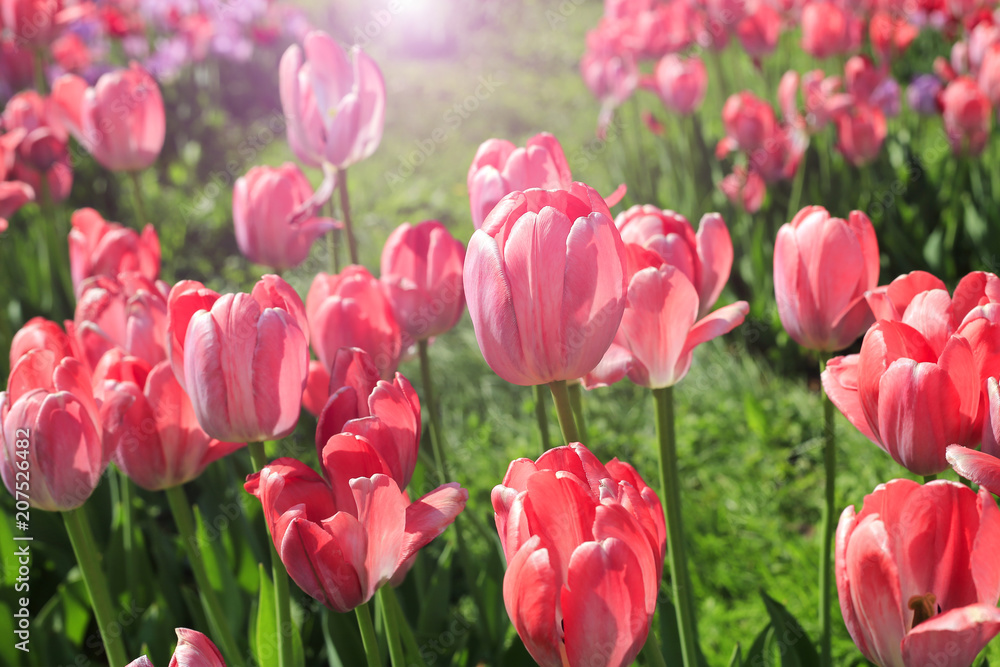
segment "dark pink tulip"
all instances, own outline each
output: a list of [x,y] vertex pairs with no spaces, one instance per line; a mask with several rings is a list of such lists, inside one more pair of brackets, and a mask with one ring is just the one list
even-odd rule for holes
[[753,60],[759,63],[760,59],[774,51],[781,31],[782,17],[768,2],[759,2],[754,10],[746,15],[736,26],[736,35],[744,49]]
[[837,55],[844,55],[860,46],[862,26],[860,20],[853,16],[850,11],[833,2],[820,1],[822,2],[808,2],[802,10],[801,22],[802,28],[802,48],[808,53],[818,58],[826,58]]
[[877,487],[866,499],[859,514],[851,505],[841,515],[836,538],[836,581],[842,614],[849,633],[864,656],[880,667],[903,667],[909,665],[934,665],[942,667],[964,667],[973,663],[977,655],[1000,630],[1000,611],[997,607],[1000,578],[995,552],[1000,541],[1000,513],[992,496],[983,488],[978,494],[960,484],[941,480],[922,486],[910,480],[897,479]]
[[445,226],[437,221],[426,221],[414,226],[405,222],[389,236],[382,250],[380,278],[401,331],[411,341],[420,341],[445,333],[455,326],[464,311],[463,268],[465,249],[461,242],[452,237]]
[[189,396],[200,425],[209,436],[225,441],[249,442],[283,438],[294,430],[299,417],[303,392],[306,385],[309,357],[309,337],[303,305],[295,290],[278,276],[266,275],[258,282],[251,293],[217,295],[195,281],[183,281],[174,286],[169,295],[167,339],[169,357],[177,380]]
[[11,32],[14,41],[36,47],[44,47],[58,34],[61,27],[60,15],[64,6],[63,0],[0,0],[0,25]]
[[[185,628],[176,628],[175,631],[178,641],[176,648],[169,663],[169,667],[226,667],[223,657],[213,642],[206,636],[199,632]],[[152,663],[145,655],[127,664],[126,667],[153,667]]]
[[25,204],[35,199],[35,191],[30,185],[21,181],[0,181],[0,228],[0,233],[6,230],[9,224],[8,219]]
[[871,162],[878,156],[887,135],[887,127],[884,114],[879,107],[860,103],[835,115],[838,135],[838,149],[853,166],[863,166]]
[[83,357],[92,369],[107,350],[116,347],[153,365],[167,359],[166,340],[168,286],[161,281],[154,282],[135,272],[124,272],[115,277],[95,276],[81,282],[74,320],[76,336]]
[[547,451],[536,462],[521,458],[511,463],[502,483],[493,489],[492,497],[497,529],[508,564],[503,587],[504,600],[509,617],[532,657],[543,667],[596,664],[618,667],[631,664],[646,641],[656,604],[666,546],[665,520],[658,497],[631,466],[614,458],[605,466],[579,442]]
[[366,352],[356,348],[343,348],[338,351],[333,366],[329,388],[330,396],[319,417],[316,434],[317,451],[321,458],[323,450],[330,438],[342,432],[365,437],[385,460],[390,472],[400,489],[405,489],[411,479],[416,464],[421,432],[421,418],[419,398],[407,379],[398,372],[391,382],[380,380],[377,369]]
[[774,251],[774,283],[779,315],[785,329],[796,342],[809,349],[824,351],[839,351],[854,342],[874,320],[864,297],[866,291],[876,288],[879,272],[879,250],[874,228],[864,212],[853,211],[847,220],[831,217],[824,207],[812,206],[805,208],[779,230]]
[[63,201],[68,195],[73,182],[67,145],[68,135],[58,117],[52,99],[43,97],[35,91],[26,91],[14,95],[8,102],[3,112],[3,125],[6,130],[0,141],[0,175],[21,183],[20,186],[8,185],[5,199],[14,198],[5,205],[11,212],[24,203],[24,196],[30,193],[38,197],[47,191],[46,196],[56,202]]
[[915,271],[895,278],[889,285],[878,287],[864,294],[876,320],[889,320],[902,321],[906,309],[917,295],[932,290],[946,290],[945,283],[931,274],[921,271]]
[[660,59],[656,66],[652,82],[652,89],[660,98],[666,108],[678,114],[687,115],[697,110],[703,102],[708,83],[707,70],[702,60],[696,57],[682,58],[674,54],[667,54]]
[[568,189],[572,183],[570,169],[561,146],[557,139],[549,133],[541,133],[529,139],[524,149],[517,147],[509,141],[501,139],[489,139],[481,144],[468,171],[467,182],[474,225],[477,230],[499,201],[509,193],[533,188],[552,189]]
[[236,181],[233,194],[233,218],[237,243],[243,255],[252,261],[281,271],[298,266],[306,259],[315,240],[337,227],[337,223],[332,219],[310,215],[302,221],[296,218],[302,207],[313,195],[312,187],[295,163],[288,162],[277,168],[262,166],[255,167]]
[[405,569],[416,552],[444,531],[464,508],[469,493],[456,483],[444,484],[412,503],[399,488],[378,448],[365,438],[346,433],[331,437],[322,452],[321,463],[326,480],[300,461],[281,457],[247,478],[245,489],[261,501],[274,545],[291,578],[308,594],[333,610],[346,612],[368,601],[380,587],[393,580]]
[[280,64],[280,91],[283,110],[288,124],[289,144],[296,156],[305,164],[316,167],[327,164],[342,170],[370,156],[377,148],[382,138],[385,107],[385,85],[381,72],[375,62],[357,47],[352,48],[353,64],[341,46],[324,32],[312,31],[304,39],[304,50],[297,45],[290,46],[283,55]]
[[960,476],[990,490],[1000,490],[1000,387],[996,378],[990,377],[987,384],[986,404],[983,409],[982,449],[978,451],[961,445],[951,445],[946,448],[946,459]]
[[54,82],[52,96],[60,110],[62,119],[72,134],[101,165],[113,171],[129,171],[145,169],[153,164],[159,156],[165,137],[165,115],[162,97],[157,83],[145,69],[133,61],[127,69],[120,69],[102,75],[93,88],[88,87],[85,80],[73,74],[64,75]]
[[85,208],[74,212],[71,219],[72,229],[69,236],[70,269],[75,289],[79,290],[81,283],[88,277],[101,275],[115,278],[122,272],[137,271],[149,280],[156,280],[159,274],[161,252],[158,237],[152,225],[147,225],[140,234],[117,223],[106,221],[95,209]]
[[751,152],[764,146],[766,141],[774,135],[777,127],[777,121],[774,111],[768,103],[758,98],[749,92],[742,92],[729,97],[723,108],[722,116],[728,139],[734,143],[740,150]]
[[381,283],[364,267],[352,264],[335,275],[320,273],[316,275],[306,299],[306,307],[314,352],[327,370],[332,367],[338,350],[343,347],[359,347],[370,354],[383,379],[391,379],[402,354],[402,338],[400,328],[393,314],[391,305],[384,292]]
[[530,190],[510,194],[501,201],[471,238],[464,268],[464,291],[480,348],[492,370],[512,384],[535,385],[581,377],[597,365],[613,339],[625,307],[626,280],[624,246],[606,204],[596,191],[582,183],[574,183],[569,190]]
[[904,16],[894,16],[892,12],[883,10],[875,13],[871,18],[869,24],[869,36],[874,50],[879,56],[882,61],[887,61],[904,53],[919,34],[919,28],[906,20]]
[[940,97],[945,130],[952,149],[956,154],[977,156],[984,150],[990,134],[992,110],[989,99],[980,89],[974,80],[967,77],[959,77],[947,85]]

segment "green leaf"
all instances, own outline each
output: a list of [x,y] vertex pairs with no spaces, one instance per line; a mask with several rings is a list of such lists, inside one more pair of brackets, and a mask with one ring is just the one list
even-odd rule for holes
[[731,667],[742,667],[741,651],[741,647],[738,642],[734,648],[734,649],[728,664]]
[[819,657],[812,642],[799,622],[787,611],[785,607],[761,590],[761,595],[771,621],[775,643],[780,650],[782,667],[810,667],[819,664]]
[[253,640],[254,653],[258,663],[264,665],[273,664],[277,657],[277,624],[275,610],[275,601],[273,584],[265,569],[263,564],[259,564],[258,572],[259,576],[259,592],[255,633]]
[[184,545],[188,548],[200,548],[207,574],[212,587],[217,593],[222,602],[226,615],[231,621],[231,627],[240,627],[245,623],[243,614],[245,610],[239,588],[232,571],[228,564],[228,559],[222,541],[226,534],[222,529],[228,526],[228,517],[222,517],[225,521],[218,525],[209,527],[204,520],[199,505],[193,505],[196,527],[197,545]]
[[751,665],[758,665],[762,666],[768,664],[765,651],[768,643],[768,637],[774,634],[770,621],[758,634],[754,640],[744,660],[744,664]]

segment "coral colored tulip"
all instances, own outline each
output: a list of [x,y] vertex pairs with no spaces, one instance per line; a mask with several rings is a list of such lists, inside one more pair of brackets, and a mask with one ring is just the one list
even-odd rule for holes
[[316,433],[317,451],[321,458],[323,449],[331,437],[343,432],[365,437],[385,460],[392,476],[401,490],[405,489],[413,475],[417,459],[421,432],[421,415],[419,398],[409,381],[398,372],[390,383],[379,379],[378,371],[368,354],[357,348],[342,348],[337,352],[330,378],[329,390],[330,396],[319,416]]
[[996,378],[992,377],[988,379],[987,402],[984,409],[981,452],[961,445],[951,445],[946,448],[946,459],[960,476],[992,491],[1000,490],[1000,387]]
[[71,219],[72,229],[69,234],[70,271],[75,289],[79,290],[81,283],[88,277],[101,275],[113,278],[124,272],[137,271],[149,280],[156,280],[159,274],[161,252],[158,237],[152,225],[146,225],[141,234],[114,222],[107,222],[95,209],[85,208],[74,212]]
[[667,263],[679,269],[696,288],[700,304],[698,316],[702,317],[710,311],[728,280],[733,260],[733,249],[730,235],[721,214],[713,213],[703,215],[696,234],[687,219],[676,212],[658,209],[650,205],[636,205],[618,215],[614,221],[625,243],[635,243],[655,252]]
[[245,489],[260,500],[275,547],[290,576],[302,590],[331,609],[344,613],[370,600],[376,591],[404,570],[416,552],[444,531],[464,508],[469,493],[456,483],[444,484],[412,503],[399,488],[378,448],[365,438],[342,433],[331,438],[322,452],[321,464],[326,480],[300,461],[288,457],[275,460],[247,478]]
[[917,295],[932,290],[945,290],[945,284],[939,279],[931,274],[921,271],[915,271],[896,278],[888,285],[878,287],[866,293],[865,297],[876,320],[887,320],[902,321],[906,309]]
[[152,165],[159,156],[165,137],[165,115],[162,97],[157,83],[145,69],[133,61],[127,69],[120,69],[102,75],[93,88],[87,87],[86,81],[75,75],[67,74],[54,81],[52,95],[61,112],[62,120],[75,137],[102,166],[114,171],[131,171],[144,169]]
[[852,212],[847,220],[834,218],[822,207],[812,206],[805,208],[779,230],[774,251],[774,283],[779,315],[785,329],[796,342],[809,349],[824,351],[840,350],[854,342],[874,320],[864,297],[866,291],[876,287],[879,273],[879,253],[874,228],[866,215],[859,211]]
[[569,190],[530,190],[510,194],[501,201],[470,240],[464,268],[464,288],[479,347],[491,368],[504,379],[517,385],[536,385],[581,377],[597,365],[613,340],[625,306],[626,280],[624,246],[605,202],[593,188],[576,182]]
[[963,155],[978,156],[984,149],[989,139],[992,116],[992,110],[989,99],[980,89],[974,80],[966,77],[960,77],[949,84],[941,94],[940,101],[945,128],[951,148],[956,154]]
[[[178,642],[168,667],[226,667],[223,657],[213,642],[205,635],[197,631],[184,628],[176,628],[175,631]],[[126,667],[153,667],[152,663],[145,655],[127,664]]]
[[394,317],[391,305],[384,292],[381,283],[362,266],[350,265],[335,275],[319,273],[314,279],[306,299],[306,308],[314,351],[325,368],[332,368],[337,351],[343,347],[359,347],[370,354],[383,379],[391,379],[402,354],[402,339],[399,325]]
[[337,224],[334,220],[312,215],[301,221],[296,219],[302,205],[313,197],[313,189],[296,164],[288,162],[277,168],[262,166],[255,167],[236,181],[233,194],[233,218],[237,243],[243,255],[252,261],[281,271],[298,266],[306,259],[315,240],[336,228]]
[[298,421],[309,362],[309,337],[303,305],[295,290],[278,276],[266,275],[258,282],[251,293],[218,295],[196,281],[181,281],[169,293],[167,335],[168,355],[178,382],[189,396],[200,425],[209,436],[225,441],[251,442],[283,438],[293,431]]
[[802,10],[801,24],[802,28],[802,49],[817,58],[826,58],[836,55],[843,55],[859,46],[861,38],[861,22],[846,9],[832,2],[809,2]]
[[502,483],[493,489],[492,498],[498,534],[508,563],[503,585],[504,600],[509,617],[532,657],[543,667],[595,664],[617,667],[631,664],[646,641],[656,604],[666,546],[665,520],[658,497],[631,466],[614,458],[605,466],[579,442],[547,451],[536,462],[521,458],[511,463]]
[[420,341],[445,333],[455,326],[464,311],[463,268],[465,249],[461,242],[452,237],[445,226],[436,221],[426,221],[414,226],[405,222],[389,236],[382,250],[380,278],[401,331],[410,341]]
[[66,357],[76,357],[74,341],[57,323],[40,317],[34,317],[23,325],[14,336],[11,345],[9,357],[11,369],[22,356],[35,349],[48,349],[60,360]]
[[777,121],[774,111],[768,103],[761,100],[749,92],[742,92],[729,97],[724,106],[722,116],[727,136],[740,150],[751,152],[764,146],[766,141],[774,135],[777,127]]
[[853,166],[863,166],[874,160],[878,155],[887,136],[887,127],[884,115],[880,107],[859,103],[857,105],[836,115],[835,120],[837,126],[838,138],[837,148]]
[[541,133],[529,139],[523,149],[504,139],[490,139],[482,143],[478,149],[468,172],[467,183],[474,226],[479,229],[485,219],[500,200],[511,192],[526,190],[530,188],[555,189],[569,189],[572,183],[571,172],[560,143],[552,134]]
[[697,110],[703,102],[708,83],[707,71],[703,61],[696,57],[682,58],[674,54],[668,54],[659,60],[654,71],[652,89],[660,98],[666,108],[678,114],[687,115]]
[[865,498],[862,510],[856,514],[853,505],[842,512],[836,535],[836,580],[842,616],[852,638],[865,657],[880,667],[931,665],[943,667],[965,667],[972,664],[977,655],[1000,630],[1000,609],[996,608],[1000,590],[1000,571],[995,555],[1000,545],[1000,513],[992,496],[983,488],[978,494],[958,483],[938,480],[923,486],[910,480],[897,479],[881,485]]
[[288,140],[293,152],[305,164],[316,167],[326,163],[342,170],[368,157],[377,149],[383,134],[386,89],[382,74],[375,62],[357,47],[352,48],[353,64],[337,42],[321,31],[312,31],[304,38],[304,50],[297,45],[290,46],[282,57],[279,68],[282,107],[288,124]]
[[135,272],[125,272],[115,278],[96,276],[81,282],[74,319],[75,329],[81,352],[92,369],[107,350],[117,347],[154,365],[167,358],[166,341],[168,286],[161,281],[154,282]]

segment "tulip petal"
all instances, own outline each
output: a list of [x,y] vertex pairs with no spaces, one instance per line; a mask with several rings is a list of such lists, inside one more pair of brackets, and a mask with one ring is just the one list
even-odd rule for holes
[[717,300],[729,278],[734,256],[731,238],[727,227],[721,215],[714,213],[705,215],[700,221],[697,236],[697,250],[701,266],[701,279],[699,289],[700,317],[705,317]]
[[365,560],[367,575],[367,590],[369,595],[390,580],[402,560],[400,556],[404,543],[406,519],[406,500],[390,476],[382,474],[376,474],[371,477],[359,477],[349,481],[356,502],[358,520],[368,538],[368,548]]
[[175,631],[178,643],[168,667],[226,667],[221,653],[212,641],[205,635],[199,632],[185,628],[177,628]]
[[902,641],[902,656],[904,665],[932,664],[942,667],[964,667],[972,664],[979,653],[1000,631],[1000,610],[993,604],[976,604],[944,612],[919,624]]
[[406,528],[399,560],[400,566],[420,549],[442,533],[464,509],[468,498],[468,491],[460,487],[459,483],[449,483],[439,487],[406,507]]
[[519,549],[509,563],[503,582],[503,595],[506,609],[511,622],[532,657],[543,667],[557,667],[564,664],[560,656],[561,633],[559,629],[561,618],[557,618],[561,585],[560,575],[550,562],[549,549],[543,548],[540,536],[533,536]]

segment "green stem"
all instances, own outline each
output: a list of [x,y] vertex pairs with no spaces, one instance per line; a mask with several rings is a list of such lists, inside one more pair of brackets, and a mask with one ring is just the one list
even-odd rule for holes
[[390,656],[390,660],[393,667],[406,667],[406,663],[402,648],[400,633],[393,611],[390,607],[391,603],[388,598],[392,596],[391,591],[388,591],[388,586],[382,586],[376,593],[381,609],[386,637]]
[[346,233],[350,258],[352,264],[359,264],[357,243],[352,224],[347,179],[347,170],[343,169],[338,172],[338,178],[337,185],[343,217],[344,229]]
[[[332,275],[339,274],[339,229],[333,229],[327,235],[326,239],[328,259],[328,267]],[[331,218],[335,218],[333,199],[332,196],[328,202],[329,214]]]
[[[821,398],[824,410],[824,449],[825,481],[825,500],[822,516],[822,548],[819,578],[820,594],[820,605],[819,614],[821,630],[821,665],[828,667],[832,666],[832,618],[831,613],[833,564],[832,560],[835,514],[836,509],[835,502],[836,458],[834,407],[821,386]],[[821,375],[825,368],[825,361],[820,361]]]
[[119,633],[108,632],[115,624],[113,609],[107,583],[100,565],[100,555],[96,547],[91,529],[83,507],[62,513],[67,532],[83,578],[94,612],[103,643],[112,667],[123,667],[128,661],[128,656]]
[[148,222],[146,211],[140,180],[139,172],[134,170],[128,172],[132,184],[137,216],[138,216],[138,228],[141,230]]
[[666,667],[666,663],[662,654],[661,648],[652,630],[648,634],[647,640],[642,650],[642,653],[650,667]]
[[786,215],[786,220],[791,220],[797,214],[800,209],[801,198],[804,184],[807,159],[808,154],[804,154],[794,177],[792,190]]
[[568,385],[569,399],[581,440],[584,444],[587,439],[587,429],[582,397],[583,391],[582,383],[577,382]]
[[267,463],[267,459],[263,442],[252,442],[248,444],[248,450],[250,454],[252,465],[254,471],[260,471]]
[[549,383],[549,387],[556,407],[559,424],[566,444],[579,441],[579,436],[574,419],[567,387],[567,382],[564,380],[560,380]]
[[48,83],[45,76],[46,52],[45,48],[40,47],[34,50],[33,65],[36,91],[43,96],[48,95]]
[[551,448],[551,442],[548,423],[548,415],[545,400],[545,390],[543,385],[537,385],[534,387],[535,399],[535,411],[541,435],[542,448],[543,452]]
[[422,340],[418,342],[421,376],[424,392],[425,410],[430,416],[430,430],[432,449],[441,483],[445,483],[449,476],[442,447],[441,437],[442,432],[434,394],[427,340]]
[[244,661],[227,621],[227,616],[210,582],[201,552],[201,546],[197,536],[192,510],[182,486],[175,486],[165,490],[169,505],[190,561],[204,610],[209,621],[213,628],[214,636],[228,663],[243,665]]
[[382,662],[369,607],[369,603],[366,602],[355,608],[359,626],[366,655],[368,667],[382,667]]
[[659,456],[662,498],[665,508],[668,551],[671,579],[684,667],[693,667],[698,664],[694,607],[690,589],[690,581],[685,553],[675,435],[673,392],[672,386],[652,390],[656,406],[656,420],[659,445]]
[[119,474],[119,478],[121,515],[123,535],[123,547],[125,558],[125,579],[130,591],[137,596],[139,589],[138,579],[135,569],[136,560],[133,556],[133,505],[131,495],[131,480],[124,474]]
[[923,476],[923,481],[925,484],[936,480],[937,478],[937,474],[930,474],[932,475],[927,475]]
[[425,667],[425,663],[420,653],[420,649],[417,643],[412,629],[407,621],[395,590],[390,586],[385,586],[382,590],[386,591],[382,602],[387,602],[391,608],[395,623],[400,632],[405,649],[410,655],[410,661],[416,661],[415,667]]

